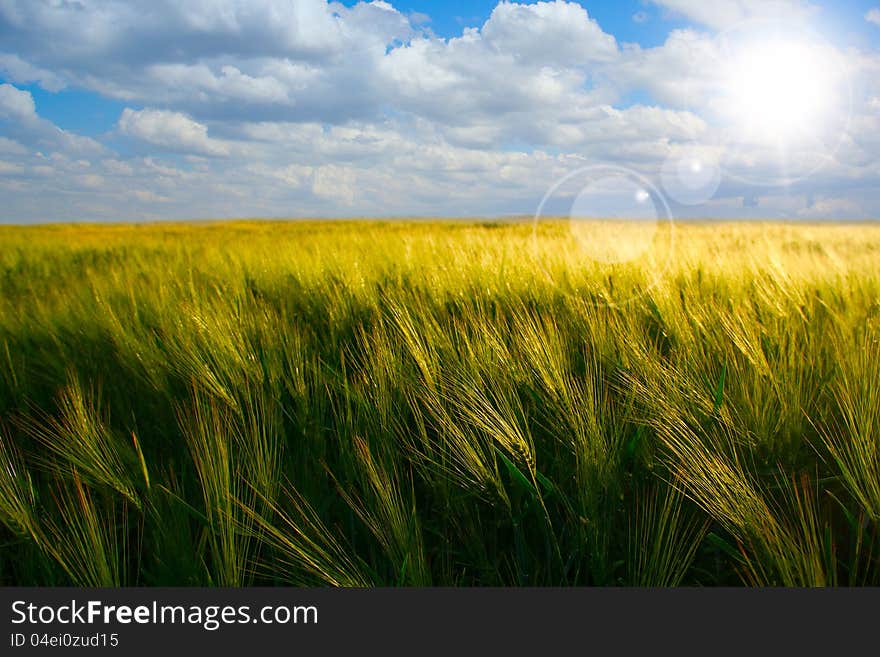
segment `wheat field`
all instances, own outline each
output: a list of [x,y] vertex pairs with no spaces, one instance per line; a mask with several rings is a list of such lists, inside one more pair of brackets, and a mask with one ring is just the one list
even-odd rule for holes
[[439,221],[241,222],[0,227],[0,583],[5,585],[194,586],[773,586],[880,585],[880,224],[692,223],[661,227],[647,250],[621,264],[589,258],[609,230],[560,222],[489,223]]

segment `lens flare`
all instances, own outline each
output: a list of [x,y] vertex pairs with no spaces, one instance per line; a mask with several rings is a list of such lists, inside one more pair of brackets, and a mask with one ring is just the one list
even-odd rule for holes
[[684,205],[699,205],[711,200],[718,189],[721,181],[721,170],[717,154],[707,149],[692,148],[681,150],[671,155],[665,162],[661,171],[662,188],[673,200]]

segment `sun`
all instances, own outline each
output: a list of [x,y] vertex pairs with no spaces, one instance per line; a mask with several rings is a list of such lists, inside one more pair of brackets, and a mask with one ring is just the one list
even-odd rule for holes
[[785,143],[806,140],[819,132],[831,111],[837,88],[834,68],[822,50],[809,43],[789,40],[743,45],[733,53],[724,73],[724,92],[722,100],[725,112],[744,138],[757,141]]

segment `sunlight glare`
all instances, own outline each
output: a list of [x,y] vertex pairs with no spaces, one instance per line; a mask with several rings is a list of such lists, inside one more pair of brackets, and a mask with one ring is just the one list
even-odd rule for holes
[[832,67],[823,58],[820,50],[805,43],[781,41],[744,47],[733,59],[726,76],[726,108],[736,126],[744,132],[744,137],[762,141],[788,142],[805,139],[819,131],[831,108],[836,87]]

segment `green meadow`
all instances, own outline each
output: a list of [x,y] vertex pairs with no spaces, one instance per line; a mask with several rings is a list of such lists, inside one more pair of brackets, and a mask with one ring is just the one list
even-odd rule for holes
[[647,249],[623,264],[589,258],[610,232],[565,223],[363,222],[253,222],[233,223],[0,227],[0,581],[3,585],[194,586],[849,586],[880,585],[880,224],[697,223],[661,227]]

